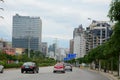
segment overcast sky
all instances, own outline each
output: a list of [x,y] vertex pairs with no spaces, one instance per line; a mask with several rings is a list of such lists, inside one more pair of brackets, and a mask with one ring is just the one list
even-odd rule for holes
[[4,16],[4,19],[0,19],[0,38],[2,38],[6,40],[11,41],[12,37],[12,18],[16,13],[22,16],[39,16],[42,20],[42,40],[43,42],[47,42],[50,44],[51,44],[56,41],[56,37],[57,38],[57,42],[59,47],[69,48],[69,40],[72,39],[73,33],[74,28],[78,27],[81,23],[85,29],[91,22],[91,21],[87,19],[90,18],[94,20],[99,20],[108,21],[109,19],[107,16],[110,6],[110,4],[111,0],[5,0],[5,2],[4,3],[0,2],[0,7],[4,7],[4,11],[0,10],[0,16]]

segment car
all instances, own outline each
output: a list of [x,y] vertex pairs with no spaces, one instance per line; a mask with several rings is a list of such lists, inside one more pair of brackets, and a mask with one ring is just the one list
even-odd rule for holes
[[65,73],[65,67],[63,63],[56,63],[54,66],[53,73],[60,72]]
[[24,73],[24,70],[27,74],[29,72],[36,73],[34,72],[38,73],[39,72],[39,68],[35,62],[25,62],[21,67],[21,73]]
[[3,73],[4,71],[4,66],[2,65],[0,65],[0,73]]
[[65,70],[69,70],[72,71],[72,65],[68,63],[65,63]]

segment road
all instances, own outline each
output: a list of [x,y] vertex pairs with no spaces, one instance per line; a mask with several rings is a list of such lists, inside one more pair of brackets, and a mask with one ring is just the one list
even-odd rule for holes
[[72,72],[68,71],[67,71],[64,73],[53,73],[53,67],[42,67],[39,69],[39,73],[31,74],[33,73],[27,73],[21,74],[20,69],[11,69],[5,70],[3,74],[0,74],[0,80],[109,80],[109,79],[102,75],[97,72],[92,72],[90,71],[77,68],[73,68],[73,71]]

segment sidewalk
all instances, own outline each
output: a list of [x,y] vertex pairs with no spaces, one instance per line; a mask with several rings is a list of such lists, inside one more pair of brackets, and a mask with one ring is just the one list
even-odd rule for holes
[[107,77],[108,79],[113,80],[120,80],[120,79],[117,75],[117,72],[113,72],[113,74],[107,72],[105,73],[104,71],[100,71],[91,69],[88,69],[88,70],[99,73]]

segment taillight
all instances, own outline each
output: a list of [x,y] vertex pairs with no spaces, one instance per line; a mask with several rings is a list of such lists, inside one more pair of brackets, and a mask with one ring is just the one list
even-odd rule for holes
[[54,68],[64,68],[64,66],[54,66]]
[[57,68],[57,66],[54,66],[54,68]]
[[21,66],[21,68],[25,68],[25,66]]
[[33,67],[34,66],[30,66],[31,70]]
[[60,66],[60,68],[63,68],[63,66]]

